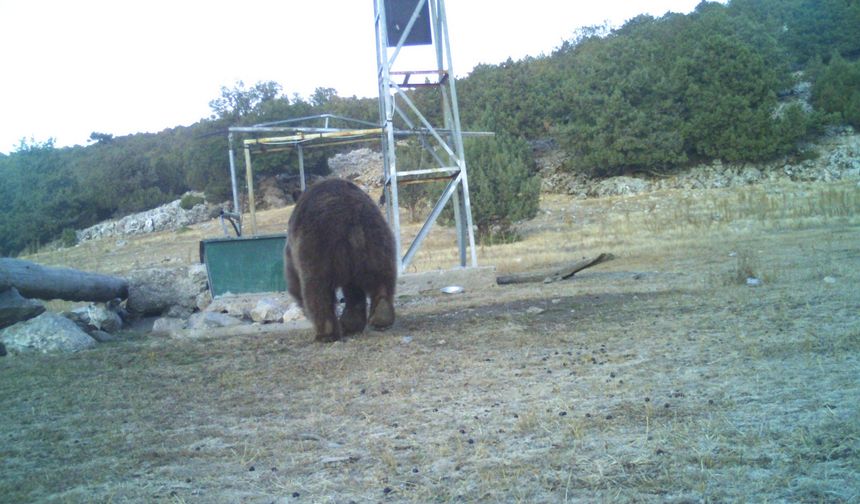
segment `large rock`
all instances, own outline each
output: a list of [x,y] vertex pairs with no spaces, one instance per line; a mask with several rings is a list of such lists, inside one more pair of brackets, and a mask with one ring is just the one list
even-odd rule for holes
[[140,316],[161,315],[183,318],[188,316],[197,309],[197,299],[200,294],[207,289],[207,277],[204,265],[196,265],[189,267],[155,268],[134,271],[129,274],[129,297],[127,303],[127,309],[131,314]]
[[43,352],[74,352],[94,347],[97,341],[81,330],[73,321],[51,312],[46,312],[34,318],[0,330],[0,339],[5,345],[7,349],[18,352],[38,351]]
[[45,311],[45,307],[38,301],[22,297],[16,288],[12,287],[0,292],[0,329],[30,319],[39,315]]
[[89,333],[96,330],[111,333],[118,331],[122,328],[122,320],[118,313],[103,304],[91,304],[84,307],[78,308],[69,313],[64,315],[78,324],[84,330]]

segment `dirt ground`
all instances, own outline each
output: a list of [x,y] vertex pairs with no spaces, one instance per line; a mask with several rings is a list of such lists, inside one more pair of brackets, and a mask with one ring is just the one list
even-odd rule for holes
[[[860,189],[856,182],[653,194],[582,201],[544,195],[540,217],[522,225],[522,243],[481,248],[479,259],[505,273],[545,267],[605,251],[617,258],[557,283],[507,286],[456,295],[434,294],[399,298],[397,324],[387,332],[369,332],[332,344],[317,344],[308,330],[180,340],[129,332],[119,341],[72,355],[29,355],[0,357],[0,502],[44,502],[359,503],[370,502],[858,502],[860,495]],[[96,243],[30,259],[57,264],[94,260],[94,270],[113,272],[135,261],[178,262],[195,260],[193,246],[205,228],[132,240],[128,244]],[[450,231],[441,229],[418,258],[415,269],[434,267],[452,257]],[[275,210],[269,216],[273,226],[286,220]]]

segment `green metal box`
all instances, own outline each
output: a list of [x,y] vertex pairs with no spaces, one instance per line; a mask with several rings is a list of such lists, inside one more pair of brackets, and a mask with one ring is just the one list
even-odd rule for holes
[[200,242],[200,259],[206,266],[210,290],[213,297],[229,293],[236,294],[266,292],[279,292],[286,291],[286,284],[284,276],[284,249],[286,241],[286,234],[277,234],[251,237],[208,239]]

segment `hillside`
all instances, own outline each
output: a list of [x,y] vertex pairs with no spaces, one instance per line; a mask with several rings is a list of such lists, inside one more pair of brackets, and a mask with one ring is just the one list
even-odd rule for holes
[[[332,345],[315,344],[310,330],[287,331],[271,325],[254,333],[221,331],[189,341],[128,332],[121,340],[73,355],[34,355],[0,360],[0,398],[7,414],[0,418],[3,466],[0,493],[11,501],[238,502],[478,502],[853,501],[860,490],[856,479],[860,417],[856,286],[860,280],[860,188],[857,181],[780,181],[720,188],[660,189],[631,195],[585,198],[544,192],[538,218],[522,223],[523,242],[479,248],[479,261],[505,272],[528,270],[609,251],[617,258],[563,282],[499,287],[452,296],[436,293],[397,298],[398,321],[390,331],[366,333]],[[220,232],[214,221],[176,231],[91,242],[31,259],[117,273],[127,268],[195,262],[197,240]],[[448,228],[435,228],[416,265],[422,269],[451,265],[455,255],[454,237]],[[262,231],[282,231],[290,208],[260,212]]]

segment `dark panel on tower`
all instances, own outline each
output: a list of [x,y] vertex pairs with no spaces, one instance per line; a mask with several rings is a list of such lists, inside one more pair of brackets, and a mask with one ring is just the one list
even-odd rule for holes
[[[384,0],[387,34],[388,40],[386,44],[390,47],[395,47],[408,24],[419,0]],[[429,9],[429,0],[427,0],[419,11],[419,15],[404,42],[404,46],[413,45],[427,45],[432,44],[432,40]]]

